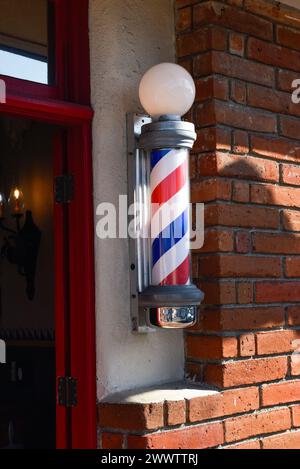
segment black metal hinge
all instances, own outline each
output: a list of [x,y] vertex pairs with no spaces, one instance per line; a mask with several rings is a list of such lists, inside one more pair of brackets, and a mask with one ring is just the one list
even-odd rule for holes
[[74,197],[74,178],[72,175],[66,174],[65,175],[57,176],[55,179],[55,202],[61,204],[68,203],[72,201]]
[[77,404],[77,389],[78,381],[76,378],[70,377],[58,377],[58,403],[60,406],[69,407],[75,407]]

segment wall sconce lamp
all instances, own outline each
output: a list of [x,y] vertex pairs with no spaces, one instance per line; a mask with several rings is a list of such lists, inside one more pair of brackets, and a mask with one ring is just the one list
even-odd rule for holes
[[128,168],[129,204],[133,204],[136,219],[135,232],[130,241],[131,279],[131,307],[132,329],[136,332],[150,332],[154,327],[167,328],[184,328],[194,325],[197,319],[197,310],[204,296],[202,292],[191,283],[190,250],[190,222],[189,207],[190,199],[189,176],[189,152],[196,139],[195,126],[180,119],[191,107],[195,98],[195,84],[189,73],[181,66],[170,63],[163,63],[153,67],[145,74],[140,83],[139,94],[142,106],[150,116],[128,115]]
[[[29,300],[33,300],[35,293],[35,279],[36,265],[41,237],[41,232],[34,222],[31,211],[26,211],[23,226],[21,226],[21,220],[24,215],[24,199],[22,191],[18,187],[14,187],[10,193],[7,205],[4,194],[0,193],[0,229],[8,234],[4,238],[3,245],[1,249],[1,257],[6,259],[12,264],[17,265],[18,273],[24,277],[26,281],[26,293]],[[5,225],[7,206],[11,216],[15,222],[16,227],[13,229]]]

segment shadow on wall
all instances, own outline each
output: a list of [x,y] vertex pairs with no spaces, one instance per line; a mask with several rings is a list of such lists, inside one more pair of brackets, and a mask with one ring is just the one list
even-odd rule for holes
[[[227,358],[248,357],[260,354],[255,344],[249,354],[241,355],[241,336],[255,332],[285,329],[289,330],[300,323],[300,166],[297,160],[300,150],[295,141],[294,147],[286,145],[285,152],[279,153],[272,160],[271,155],[278,146],[274,138],[274,147],[269,140],[270,154],[265,145],[254,154],[246,155],[217,152],[213,154],[204,154],[198,160],[192,182],[192,201],[205,202],[205,243],[202,249],[193,253],[193,271],[195,282],[205,293],[204,303],[201,308],[199,322],[194,328],[188,330],[186,335],[187,343],[186,351],[188,359],[187,376],[194,381],[205,381],[202,370],[199,377],[199,363]],[[212,347],[205,337],[219,336],[236,337],[237,351],[231,356],[225,357],[214,344]],[[297,370],[296,374],[300,374],[300,365]]]

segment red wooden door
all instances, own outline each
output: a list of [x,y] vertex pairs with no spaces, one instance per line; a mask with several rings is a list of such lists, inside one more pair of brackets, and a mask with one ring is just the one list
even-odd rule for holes
[[[55,251],[56,277],[55,281],[56,289],[56,369],[57,379],[67,376],[75,378],[77,382],[77,404],[71,407],[61,406],[57,399],[57,448],[92,448],[96,446],[96,430],[95,363],[95,326],[93,313],[94,309],[94,280],[91,276],[94,261],[92,220],[93,216],[91,192],[92,185],[90,157],[90,126],[87,124],[80,127],[69,128],[57,133],[55,145],[55,177],[65,174],[73,175],[74,183],[74,190],[72,200],[66,204],[55,203]],[[82,224],[91,229],[82,231]]]

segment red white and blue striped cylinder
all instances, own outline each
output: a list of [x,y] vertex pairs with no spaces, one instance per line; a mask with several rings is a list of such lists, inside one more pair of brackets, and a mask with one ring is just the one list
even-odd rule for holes
[[151,241],[152,271],[151,284],[155,286],[172,285],[185,285],[190,284],[190,238],[189,203],[190,199],[189,176],[189,150],[185,148],[176,148],[174,149],[161,149],[151,151],[151,158],[150,186],[151,194]]

